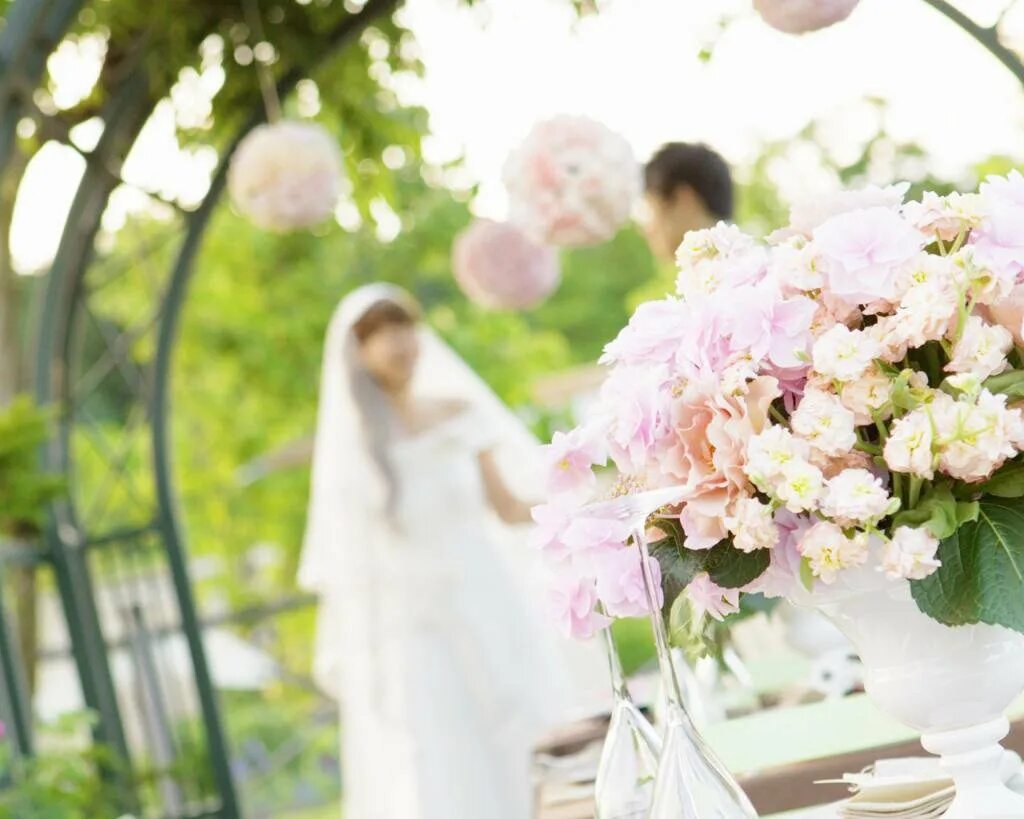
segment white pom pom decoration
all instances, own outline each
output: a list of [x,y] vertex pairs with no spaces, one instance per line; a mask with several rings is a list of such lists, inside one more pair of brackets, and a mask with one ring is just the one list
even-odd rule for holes
[[554,249],[534,243],[513,225],[481,219],[474,222],[456,238],[453,247],[453,265],[456,281],[467,297],[476,304],[491,309],[525,309],[535,306],[547,298],[558,286],[560,279],[560,268],[557,253]]
[[593,245],[611,238],[628,219],[641,189],[640,169],[628,141],[602,124],[586,117],[561,115],[537,124],[518,149],[512,152],[505,165],[504,178],[510,201],[510,221],[519,227],[535,242],[564,247]]
[[286,232],[315,226],[330,217],[338,200],[342,170],[340,154],[335,140],[322,126],[311,122],[283,121],[257,126],[242,141],[232,159],[228,175],[229,194],[236,209],[258,227],[272,232]]
[[791,34],[801,34],[825,28],[846,19],[858,4],[859,0],[754,0],[754,7],[767,24],[783,32]]

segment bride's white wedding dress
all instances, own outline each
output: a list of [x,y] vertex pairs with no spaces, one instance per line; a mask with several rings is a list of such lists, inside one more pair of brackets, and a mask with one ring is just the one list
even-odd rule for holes
[[[489,532],[489,519],[477,454],[490,445],[480,417],[466,412],[395,444],[392,455],[402,474],[396,530],[375,541],[367,568],[373,588],[354,599],[373,600],[377,610],[371,628],[344,640],[355,650],[341,661],[346,819],[524,819],[530,815],[529,747],[558,703],[557,682],[544,679],[550,669],[538,652],[531,616]],[[364,617],[346,618],[342,610],[339,625]]]
[[545,729],[570,717],[589,689],[607,689],[607,673],[597,647],[572,659],[535,614],[538,592],[529,586],[530,557],[523,528],[500,523],[487,504],[479,459],[480,452],[491,451],[508,484],[522,491],[533,470],[523,469],[536,443],[519,422],[449,348],[423,327],[420,360],[412,387],[413,397],[427,403],[454,399],[468,409],[420,433],[387,438],[388,460],[395,474],[398,495],[388,507],[379,472],[368,453],[366,428],[353,398],[358,372],[353,356],[352,324],[377,300],[401,297],[388,288],[372,285],[347,298],[336,313],[326,342],[308,524],[299,575],[300,583],[321,595],[314,673],[320,686],[340,700],[344,819],[527,819],[531,816],[530,749]]

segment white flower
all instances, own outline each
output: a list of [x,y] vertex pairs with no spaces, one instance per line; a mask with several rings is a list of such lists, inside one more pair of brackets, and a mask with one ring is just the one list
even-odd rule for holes
[[819,468],[804,460],[792,460],[783,467],[780,478],[775,488],[774,496],[790,511],[796,513],[813,510],[817,505],[823,494],[824,488],[824,476]]
[[973,301],[983,305],[996,305],[1010,296],[1017,282],[1016,271],[1003,267],[995,268],[978,257],[976,249],[969,245],[962,248],[955,254],[949,257],[957,278],[963,282],[970,291]]
[[763,491],[771,493],[786,466],[795,461],[805,461],[810,454],[810,447],[806,442],[793,436],[788,429],[779,425],[770,425],[761,432],[751,437],[747,447],[747,459],[743,469],[751,481]]
[[982,380],[990,376],[1004,371],[1008,366],[1006,356],[1013,347],[1013,338],[1009,331],[1001,326],[989,324],[979,316],[970,316],[967,320],[960,338],[954,346],[951,359],[946,367],[947,371],[957,373],[970,373]]
[[830,218],[846,212],[880,206],[895,209],[900,208],[910,183],[900,183],[883,188],[870,186],[852,190],[841,190],[825,196],[817,195],[795,203],[791,210],[789,232],[809,236],[813,233],[814,229]]
[[893,321],[895,332],[911,347],[920,347],[928,341],[940,339],[947,335],[954,323],[961,303],[961,296],[950,280],[935,276],[915,284],[904,293]]
[[733,535],[733,546],[744,552],[751,552],[758,549],[769,549],[774,547],[778,541],[779,533],[774,521],[772,507],[752,497],[739,498],[734,506],[732,515],[726,519],[726,526]]
[[803,556],[808,559],[812,573],[826,584],[832,584],[841,570],[862,565],[866,562],[868,555],[868,538],[866,533],[860,532],[849,538],[840,527],[830,522],[819,522],[809,529],[800,540],[798,548]]
[[928,479],[934,478],[933,429],[932,420],[927,409],[922,407],[912,411],[895,422],[883,449],[883,456],[886,463],[892,471],[911,474]]
[[714,227],[687,233],[675,254],[680,273],[677,280],[677,292],[686,301],[713,294],[725,285],[731,287],[755,282],[763,274],[766,263],[766,251],[749,235],[736,226],[721,221]]
[[783,289],[803,292],[820,290],[824,284],[822,261],[818,249],[803,236],[796,236],[773,248],[769,270],[771,274]]
[[873,365],[857,379],[843,384],[839,397],[843,405],[853,413],[856,425],[864,425],[873,422],[875,412],[884,420],[890,416],[892,412],[890,401],[892,381],[877,365]]
[[848,452],[856,444],[855,421],[854,413],[845,407],[837,396],[815,388],[810,388],[805,393],[796,410],[791,417],[791,424],[794,432],[809,442],[824,455],[835,456]]
[[240,144],[231,161],[228,177],[229,194],[235,207],[252,222],[262,229],[283,232],[315,226],[330,217],[337,202],[340,188],[342,168],[340,153],[333,137],[321,126],[312,122],[284,121],[256,126]]
[[908,202],[903,207],[903,213],[915,227],[946,242],[954,241],[961,233],[965,233],[980,224],[983,214],[982,197],[977,194],[964,194],[955,192],[943,197],[933,192],[924,192],[921,202]]
[[866,469],[855,468],[844,470],[828,481],[826,492],[820,510],[826,515],[842,525],[875,524],[890,511],[892,500],[883,485],[881,479]]
[[987,390],[982,390],[974,404],[968,400],[955,400],[939,392],[932,406],[932,414],[936,428],[940,470],[953,477],[969,482],[984,480],[1008,458],[1013,457],[1024,442],[1024,427],[1020,409],[1007,409],[1005,394],[994,395]]
[[927,577],[940,567],[941,563],[936,557],[939,541],[926,528],[896,527],[891,539],[883,546],[882,567],[889,578],[896,579],[918,580]]
[[861,376],[882,352],[881,344],[860,330],[851,330],[844,325],[838,323],[820,336],[815,343],[812,351],[813,367],[816,372],[827,379],[843,382],[853,381]]
[[982,379],[973,373],[967,372],[949,376],[945,379],[945,383],[954,389],[973,399],[979,395],[983,387]]

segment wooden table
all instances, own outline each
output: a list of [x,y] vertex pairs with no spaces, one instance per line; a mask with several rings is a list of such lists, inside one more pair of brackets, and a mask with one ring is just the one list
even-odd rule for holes
[[[814,785],[815,781],[841,778],[844,773],[859,771],[880,759],[923,755],[917,738],[862,746],[820,757],[791,760],[775,765],[762,765],[750,770],[735,763],[740,753],[722,740],[730,735],[740,736],[739,724],[745,720],[754,727],[746,733],[749,742],[764,744],[764,737],[780,735],[756,731],[757,723],[768,721],[763,717],[732,720],[733,725],[712,726],[705,732],[708,740],[733,770],[740,771],[739,781],[762,817],[786,813],[788,819],[826,819],[837,814],[827,806],[843,798],[842,786]],[[582,790],[578,799],[553,804],[550,795],[557,787],[546,781],[541,760],[547,755],[562,756],[589,752],[596,772],[596,756],[606,729],[606,719],[592,719],[566,728],[537,751],[536,819],[594,819],[592,792]],[[831,709],[839,722],[846,722],[860,710],[868,714],[871,706],[862,702],[840,701],[788,709],[789,714],[773,715],[773,721],[787,717],[794,726],[811,727],[817,731],[829,731],[829,721],[821,717]],[[1012,723],[1011,733],[1003,745],[1024,755],[1024,719]],[[892,735],[907,734],[906,729],[894,725]]]

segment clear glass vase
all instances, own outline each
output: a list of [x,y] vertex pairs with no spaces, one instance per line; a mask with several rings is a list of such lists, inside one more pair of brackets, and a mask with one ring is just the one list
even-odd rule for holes
[[739,785],[699,734],[686,710],[670,651],[667,634],[649,565],[649,553],[645,530],[647,519],[661,507],[679,500],[682,494],[679,487],[624,496],[608,502],[603,511],[629,524],[642,564],[644,582],[655,640],[658,663],[666,694],[665,731],[648,819],[756,819],[756,812]]
[[608,656],[613,694],[613,706],[608,732],[603,746],[595,784],[595,819],[647,819],[653,797],[654,783],[661,747],[661,738],[630,696],[611,628],[604,630],[604,640]]

